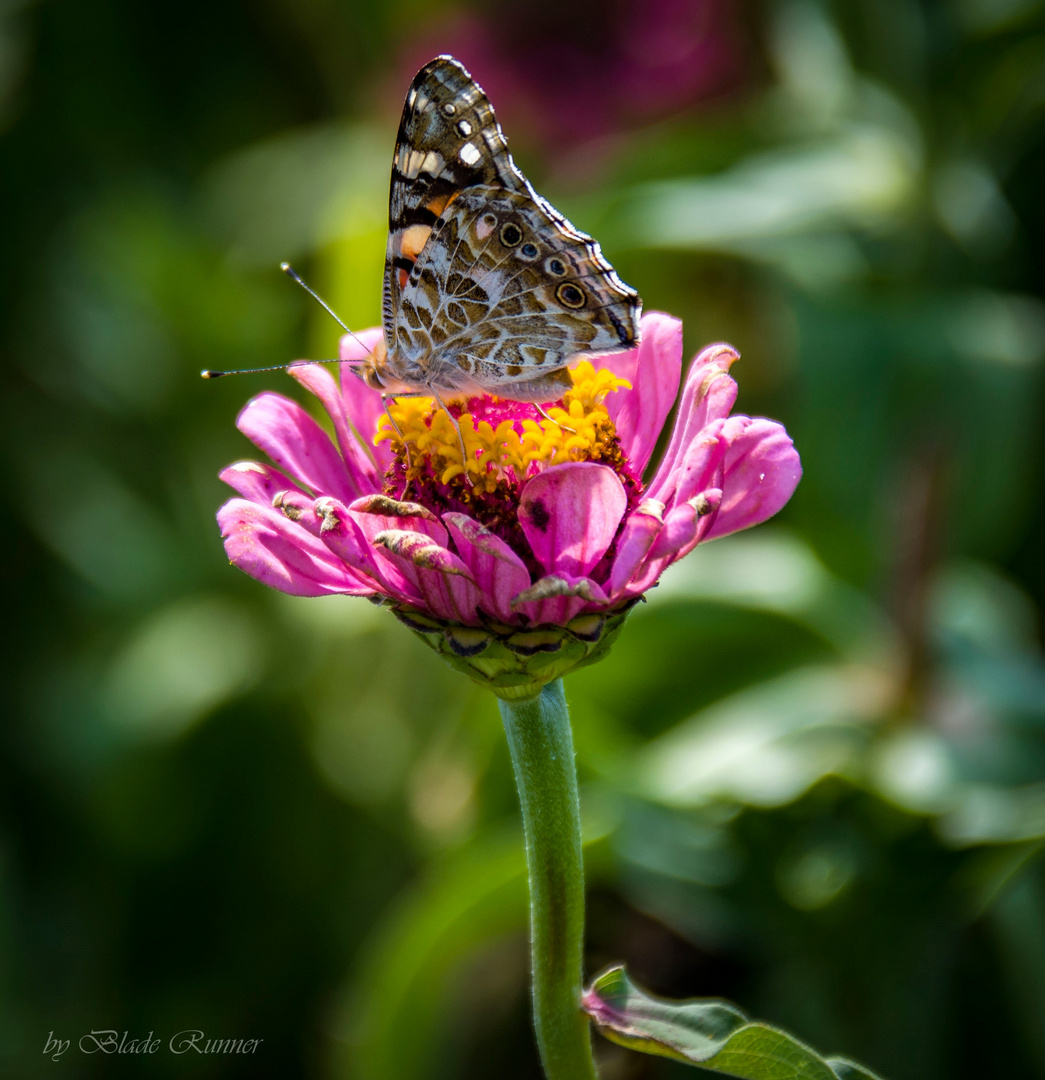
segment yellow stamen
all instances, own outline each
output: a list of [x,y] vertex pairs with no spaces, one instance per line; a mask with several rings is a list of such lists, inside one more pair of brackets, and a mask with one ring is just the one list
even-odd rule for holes
[[404,441],[409,448],[407,480],[419,480],[426,460],[443,485],[468,472],[475,491],[492,493],[513,474],[520,481],[533,461],[545,466],[570,461],[604,461],[619,464],[620,452],[613,423],[603,402],[607,394],[632,385],[605,368],[597,370],[589,361],[583,361],[570,371],[573,387],[563,395],[562,406],[545,407],[550,419],[523,419],[521,436],[510,419],[503,420],[495,430],[485,419],[476,424],[470,413],[463,413],[457,418],[466,452],[463,462],[458,434],[449,416],[429,398],[401,398],[389,402],[389,410],[403,438],[385,415],[379,417],[375,444],[388,439],[399,457],[403,457]]

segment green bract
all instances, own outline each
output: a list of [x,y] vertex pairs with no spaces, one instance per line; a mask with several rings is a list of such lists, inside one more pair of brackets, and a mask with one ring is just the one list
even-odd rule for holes
[[579,616],[563,626],[536,626],[523,630],[488,620],[480,628],[446,622],[401,605],[387,604],[396,617],[452,666],[506,701],[520,701],[536,696],[544,686],[605,656],[618,636],[635,600],[612,612]]

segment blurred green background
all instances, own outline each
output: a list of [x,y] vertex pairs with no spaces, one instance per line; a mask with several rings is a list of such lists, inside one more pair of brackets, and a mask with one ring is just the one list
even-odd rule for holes
[[[522,835],[495,700],[450,671],[384,612],[348,599],[298,600],[266,591],[227,565],[215,524],[221,466],[252,454],[232,421],[253,392],[297,387],[280,372],[202,384],[197,371],[333,355],[337,328],[277,271],[289,257],[355,326],[377,321],[390,159],[401,99],[414,69],[441,50],[457,53],[489,91],[520,164],[553,202],[596,237],[648,306],[684,317],[688,353],[723,338],[741,349],[739,411],[783,420],[804,457],[805,477],[790,505],[770,526],[698,549],[634,614],[610,661],[568,678],[589,842],[589,972],[616,959],[659,994],[726,996],[825,1051],[849,1054],[895,1080],[1045,1077],[1045,670],[1040,643],[1045,595],[1042,369],[1045,352],[1045,6],[1037,0],[765,0],[565,0],[483,6],[331,0],[7,1],[0,6],[0,343],[3,359],[5,702],[0,738],[0,1073],[6,1076],[291,1077],[397,1080],[540,1076],[528,1020]],[[74,1046],[91,1028],[265,1039],[249,1058],[89,1056]],[[606,1080],[683,1077],[693,1072],[598,1042]],[[75,1044],[57,1064],[41,1054],[50,1033]]]

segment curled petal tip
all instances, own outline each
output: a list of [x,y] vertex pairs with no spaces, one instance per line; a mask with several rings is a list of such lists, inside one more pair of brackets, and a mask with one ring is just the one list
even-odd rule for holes
[[740,352],[733,346],[725,342],[721,342],[704,347],[694,360],[694,366],[700,366],[713,362],[724,362],[727,370],[734,363],[741,358]]
[[302,510],[300,506],[295,505],[291,491],[284,490],[276,493],[272,500],[272,504],[273,508],[280,510],[290,519],[295,521],[300,519],[302,515]]
[[572,581],[559,575],[547,575],[512,598],[510,605],[514,608],[526,603],[561,597],[579,597],[587,602],[596,603],[605,602],[605,594],[594,582],[587,578],[580,578]]
[[664,503],[656,499],[649,498],[642,501],[633,513],[655,518],[659,521],[663,522],[665,507]]
[[349,509],[357,512],[389,517],[418,518],[433,521],[437,520],[437,516],[421,504],[409,501],[398,500],[382,493],[376,493],[361,497],[350,504]]
[[421,569],[438,571],[445,574],[460,576],[474,583],[472,575],[466,566],[444,547],[434,542],[427,535],[407,530],[389,529],[376,534],[373,541],[396,555],[409,560],[417,567]]

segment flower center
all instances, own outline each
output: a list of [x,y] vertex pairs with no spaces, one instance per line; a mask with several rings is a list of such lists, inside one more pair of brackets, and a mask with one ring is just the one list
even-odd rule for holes
[[573,384],[559,402],[539,408],[535,405],[483,394],[444,408],[428,397],[404,397],[388,401],[388,415],[379,417],[375,442],[389,441],[396,457],[384,480],[387,494],[420,502],[437,512],[462,509],[493,529],[518,550],[520,538],[516,515],[521,484],[546,467],[570,461],[593,461],[613,467],[631,493],[638,490],[638,481],[632,476],[604,400],[608,394],[632,385],[606,368],[597,369],[588,361],[582,361],[569,372]]
[[[559,402],[540,410],[535,405],[484,395],[442,408],[430,397],[407,397],[390,400],[388,414],[379,418],[375,443],[390,440],[403,474],[401,479],[411,483],[435,481],[439,486],[472,487],[478,493],[493,493],[505,484],[515,486],[544,467],[569,461],[601,461],[612,466],[624,464],[615,429],[604,403],[607,394],[621,388],[630,389],[631,384],[605,368],[597,370],[585,360],[569,372],[574,384]],[[467,469],[470,485],[462,480]]]

